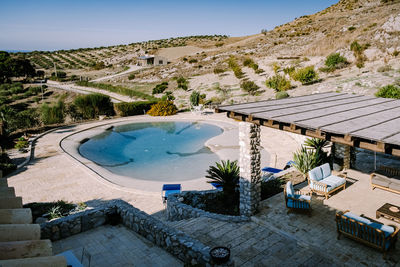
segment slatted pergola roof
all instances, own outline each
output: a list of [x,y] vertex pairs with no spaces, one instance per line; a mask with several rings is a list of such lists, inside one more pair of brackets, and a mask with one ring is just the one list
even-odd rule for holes
[[319,138],[334,142],[399,156],[400,156],[400,100],[342,93],[329,92],[277,100],[271,100],[256,102],[223,106],[217,107],[216,112],[227,112],[228,117],[282,130]]

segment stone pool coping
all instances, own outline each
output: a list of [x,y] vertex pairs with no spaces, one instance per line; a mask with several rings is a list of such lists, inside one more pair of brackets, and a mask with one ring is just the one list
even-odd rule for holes
[[[207,117],[206,115],[200,117],[187,114],[182,114],[169,117],[153,117],[145,115],[126,118],[116,121],[105,121],[103,124],[92,126],[66,136],[61,140],[59,144],[63,151],[74,159],[109,183],[129,189],[133,189],[148,192],[160,192],[163,184],[168,183],[175,183],[182,184],[183,190],[207,190],[212,189],[211,185],[207,183],[205,177],[200,177],[196,179],[181,181],[154,181],[144,180],[132,177],[128,177],[115,174],[87,159],[82,156],[78,151],[79,146],[84,139],[90,138],[103,132],[112,126],[116,126],[133,123],[150,122],[185,121],[194,121],[212,124],[224,129],[223,133],[210,139],[205,142],[205,146],[209,147],[220,159],[228,159],[233,160],[238,159],[239,155],[238,127],[238,123],[233,121],[223,121],[219,119]],[[269,161],[269,155],[263,148],[262,155],[265,160]]]

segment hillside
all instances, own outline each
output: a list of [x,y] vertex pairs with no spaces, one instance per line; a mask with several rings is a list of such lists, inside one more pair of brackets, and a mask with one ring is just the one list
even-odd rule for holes
[[[112,75],[108,78],[102,79],[100,83],[109,83],[136,90],[140,89],[143,93],[150,94],[155,85],[162,82],[170,83],[165,91],[171,92],[179,108],[187,108],[190,95],[194,89],[205,95],[204,102],[209,104],[232,103],[274,98],[276,91],[266,86],[266,80],[277,75],[285,77],[290,83],[287,93],[291,96],[327,91],[341,91],[372,95],[382,86],[399,83],[400,25],[400,0],[343,0],[330,7],[315,14],[303,16],[283,25],[278,26],[270,31],[263,30],[258,34],[240,37],[232,37],[216,35],[184,37],[150,41],[126,45],[47,52],[33,52],[24,54],[38,67],[45,70],[48,75],[54,71],[54,65],[60,70],[66,71],[68,76],[76,77],[83,76],[86,80]],[[136,64],[137,55],[156,54],[169,58],[170,64],[166,65],[129,71],[130,66]],[[296,80],[290,71],[313,66],[318,77],[308,85]],[[324,72],[326,56],[335,52],[340,53],[348,62],[343,68],[333,69],[328,72]],[[186,78],[188,90],[179,89],[176,80],[180,77]],[[244,82],[254,82],[253,88],[260,87],[251,93],[242,89]],[[359,50],[358,54],[351,50],[350,46],[355,42]],[[159,93],[156,97],[161,97],[164,93]]]

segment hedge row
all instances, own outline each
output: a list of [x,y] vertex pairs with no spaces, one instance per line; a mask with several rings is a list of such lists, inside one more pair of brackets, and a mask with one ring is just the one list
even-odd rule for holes
[[157,103],[159,101],[139,101],[135,102],[123,102],[114,104],[114,106],[116,113],[120,116],[124,116],[141,115],[145,114],[148,110],[150,110],[151,106]]

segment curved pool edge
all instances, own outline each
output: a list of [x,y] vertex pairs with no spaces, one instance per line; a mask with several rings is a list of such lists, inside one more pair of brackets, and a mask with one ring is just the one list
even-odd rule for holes
[[[207,190],[212,189],[211,185],[207,183],[205,177],[200,177],[195,179],[183,181],[154,181],[144,180],[133,177],[128,177],[115,174],[85,158],[79,152],[79,147],[82,140],[90,138],[103,132],[111,126],[115,126],[132,123],[168,121],[196,121],[215,125],[223,129],[222,133],[207,140],[204,145],[208,147],[221,159],[238,159],[237,149],[239,148],[238,139],[238,123],[233,121],[223,121],[218,118],[189,117],[181,115],[175,115],[167,118],[163,117],[152,117],[143,115],[109,121],[77,131],[66,136],[58,143],[61,149],[73,159],[81,164],[94,173],[97,180],[109,186],[129,192],[137,192],[154,195],[156,192],[160,193],[162,185],[166,183],[177,183],[182,184],[183,190]],[[263,148],[262,154],[268,158],[268,154]]]

